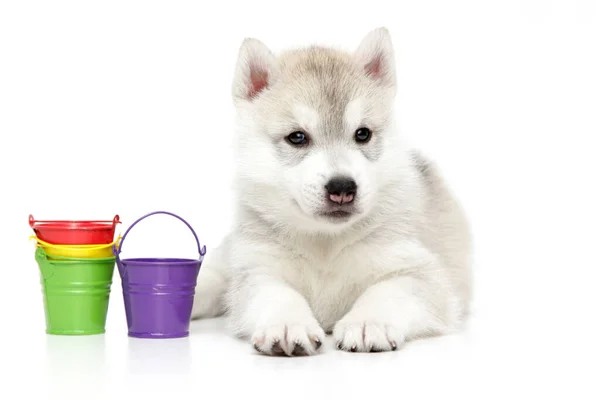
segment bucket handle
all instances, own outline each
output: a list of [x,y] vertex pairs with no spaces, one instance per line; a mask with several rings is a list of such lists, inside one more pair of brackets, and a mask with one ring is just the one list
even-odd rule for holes
[[42,276],[45,280],[49,280],[53,276],[55,272],[54,267],[51,262],[50,263],[46,254],[42,248],[37,248],[35,254],[35,258],[37,262]]
[[195,238],[197,244],[197,248],[200,256],[201,261],[206,253],[206,246],[201,246],[200,242],[196,233],[189,223],[182,218],[172,213],[165,211],[156,211],[145,215],[140,218],[133,223],[125,232],[120,241],[119,246],[113,245],[113,252],[117,258],[118,261],[120,261],[119,256],[122,250],[125,239],[130,230],[138,223],[142,220],[150,216],[157,214],[164,214],[172,216],[178,219],[184,223],[191,231]]
[[[80,222],[78,221],[56,220],[35,220],[32,214],[30,214],[28,218],[30,227],[34,228],[35,223],[54,223],[75,222]],[[97,220],[85,221],[83,222],[101,223],[105,223],[112,222],[113,226],[113,228],[115,228],[117,224],[121,223],[119,215],[118,214],[114,216],[112,221],[108,220]]]

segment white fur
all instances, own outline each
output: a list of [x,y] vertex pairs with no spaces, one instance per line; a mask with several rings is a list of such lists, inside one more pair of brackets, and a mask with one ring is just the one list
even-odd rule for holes
[[[395,89],[394,52],[387,29],[381,28],[368,34],[353,55],[320,47],[288,52],[276,57],[256,39],[243,41],[232,88],[238,117],[236,189],[237,193],[236,226],[219,247],[209,250],[199,277],[193,318],[226,315],[233,333],[250,341],[258,351],[267,354],[316,354],[326,332],[333,333],[340,349],[351,351],[384,351],[398,349],[407,340],[455,331],[464,321],[471,297],[469,228],[462,211],[433,164],[404,145],[394,126],[392,108]],[[340,174],[352,177],[358,184],[354,215],[346,221],[333,222],[318,215],[328,206],[323,185]],[[249,98],[249,67],[268,71],[268,85],[257,95]],[[300,128],[307,130],[313,141],[306,149],[294,148],[284,141],[286,135]],[[375,127],[373,138],[368,144],[356,145],[352,132],[364,125]],[[328,84],[337,89],[327,95]]]
[[363,121],[364,117],[363,113],[364,107],[364,100],[361,98],[357,98],[350,101],[346,107],[344,115],[346,126],[350,129],[361,125]]
[[318,126],[319,122],[319,114],[315,109],[310,107],[303,104],[296,104],[292,109],[293,115],[299,126],[305,130],[310,132],[316,130]]

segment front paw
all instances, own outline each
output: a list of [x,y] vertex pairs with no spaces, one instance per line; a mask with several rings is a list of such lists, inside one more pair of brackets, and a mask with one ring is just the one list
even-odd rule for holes
[[361,320],[343,319],[336,324],[333,333],[338,349],[353,352],[373,352],[394,351],[403,345],[405,341],[404,337],[392,324],[381,321],[373,320]]
[[323,343],[325,335],[323,329],[315,322],[306,323],[278,323],[257,329],[253,335],[251,341],[257,351],[263,354],[278,356],[296,356],[313,355],[317,353]]

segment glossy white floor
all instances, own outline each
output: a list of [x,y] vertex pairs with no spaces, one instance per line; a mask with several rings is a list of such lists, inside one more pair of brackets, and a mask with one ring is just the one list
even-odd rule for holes
[[[479,287],[480,299],[467,329],[462,334],[410,343],[400,351],[376,354],[356,354],[336,351],[330,337],[319,356],[296,358],[272,358],[256,354],[251,346],[228,335],[222,319],[192,322],[189,338],[164,340],[134,339],[126,336],[119,289],[114,294],[107,333],[103,335],[75,337],[45,335],[43,331],[42,314],[23,321],[19,331],[3,337],[3,374],[6,378],[0,390],[18,394],[20,399],[29,394],[55,399],[98,398],[121,398],[160,399],[181,396],[188,398],[220,398],[258,395],[262,399],[290,399],[371,398],[375,396],[416,399],[459,395],[463,398],[535,398],[545,395],[563,398],[591,399],[598,395],[596,362],[598,354],[596,331],[573,331],[579,318],[594,318],[563,306],[561,299],[551,300],[562,280],[561,276],[549,275],[540,288],[527,288],[509,280],[506,273],[496,273],[497,281],[481,281]],[[509,270],[526,269],[527,265],[513,264]]]

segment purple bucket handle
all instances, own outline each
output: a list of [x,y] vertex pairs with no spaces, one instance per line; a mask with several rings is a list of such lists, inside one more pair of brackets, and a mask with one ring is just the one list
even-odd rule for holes
[[113,244],[113,252],[117,259],[118,263],[120,267],[120,258],[119,256],[122,250],[124,240],[131,229],[138,223],[142,220],[152,215],[159,214],[166,214],[174,217],[178,219],[184,223],[190,229],[194,236],[197,244],[197,248],[200,256],[198,260],[202,261],[206,252],[206,246],[201,247],[200,242],[198,238],[196,233],[189,223],[182,218],[172,213],[165,211],[155,211],[143,216],[137,220],[127,229],[125,233],[121,239],[117,251],[117,246]]

